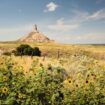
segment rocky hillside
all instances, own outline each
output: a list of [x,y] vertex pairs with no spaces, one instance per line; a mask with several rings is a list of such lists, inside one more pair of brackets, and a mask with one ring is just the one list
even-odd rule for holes
[[35,25],[32,32],[31,32],[18,40],[18,41],[23,42],[53,42],[53,40],[50,40],[48,37],[41,33],[37,30],[37,26]]

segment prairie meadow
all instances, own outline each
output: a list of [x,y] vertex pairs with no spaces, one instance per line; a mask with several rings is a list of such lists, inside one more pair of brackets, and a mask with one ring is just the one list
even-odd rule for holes
[[[0,58],[0,104],[3,105],[57,105],[104,105],[105,103],[105,60],[104,56],[105,56],[104,52],[105,48],[104,46],[84,45],[60,45],[59,43],[58,47],[55,43],[55,46],[51,44],[48,46],[49,45],[40,44],[41,45],[36,44],[36,46],[40,48],[42,53],[43,52],[41,57],[33,56],[16,56],[12,54],[13,55],[2,55]],[[8,48],[10,47],[5,46]],[[35,45],[30,45],[33,46]],[[55,50],[52,49],[54,48]]]

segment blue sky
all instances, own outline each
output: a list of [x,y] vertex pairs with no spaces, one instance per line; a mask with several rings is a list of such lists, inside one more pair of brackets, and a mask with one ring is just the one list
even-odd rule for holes
[[62,43],[105,43],[105,0],[0,0],[0,40],[3,41],[15,40],[23,36],[31,31],[34,24],[37,24],[38,26],[39,31],[43,33],[52,39]]

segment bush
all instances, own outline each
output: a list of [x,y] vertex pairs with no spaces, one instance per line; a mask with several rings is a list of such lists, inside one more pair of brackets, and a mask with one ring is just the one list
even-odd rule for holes
[[41,52],[38,47],[34,47],[36,48],[33,48],[33,54],[31,55],[36,56],[41,56]]
[[33,48],[30,46],[26,44],[23,44],[16,48],[16,51],[14,51],[15,53],[15,55],[20,56],[24,55],[35,56],[41,56],[41,52],[38,47]]
[[11,52],[4,52],[3,55],[10,56],[11,56]]
[[28,50],[29,51],[28,49],[32,48],[30,46],[26,44],[23,44],[21,45],[20,46],[16,48],[16,54],[19,55],[28,55],[29,54]]

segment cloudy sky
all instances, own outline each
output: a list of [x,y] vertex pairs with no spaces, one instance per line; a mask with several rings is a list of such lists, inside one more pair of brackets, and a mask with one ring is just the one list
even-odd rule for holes
[[105,0],[0,0],[0,40],[2,41],[11,40],[15,40],[23,36],[31,31],[34,24],[37,24],[38,26],[39,31],[43,33],[52,39],[62,43],[105,43]]

